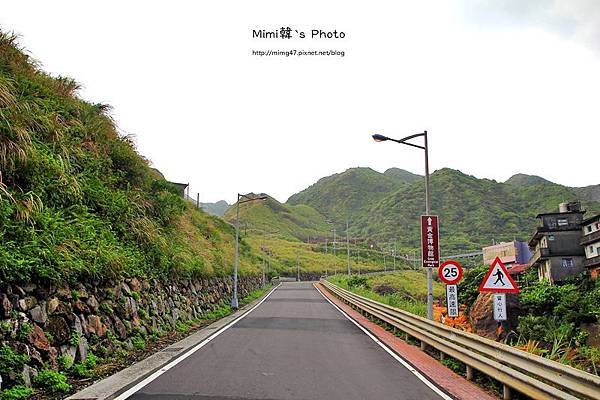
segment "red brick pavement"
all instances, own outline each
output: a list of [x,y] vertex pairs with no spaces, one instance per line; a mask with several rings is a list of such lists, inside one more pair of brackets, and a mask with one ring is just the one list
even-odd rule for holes
[[461,400],[497,400],[498,398],[446,367],[437,360],[421,350],[417,347],[409,344],[397,337],[380,326],[374,323],[328,292],[320,283],[316,283],[315,287],[324,295],[353,319],[421,373],[427,377],[439,387],[454,398]]

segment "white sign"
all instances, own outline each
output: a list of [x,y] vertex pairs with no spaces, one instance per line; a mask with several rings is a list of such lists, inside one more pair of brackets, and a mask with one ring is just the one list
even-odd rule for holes
[[506,298],[505,293],[494,293],[493,298],[493,313],[495,321],[503,321],[507,319]]
[[459,310],[458,293],[456,284],[452,284],[450,285],[446,285],[447,307],[447,315],[450,317],[457,317],[459,314]]

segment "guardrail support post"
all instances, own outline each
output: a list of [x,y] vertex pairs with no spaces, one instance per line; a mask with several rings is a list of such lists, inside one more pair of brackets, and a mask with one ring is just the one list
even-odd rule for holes
[[466,379],[470,381],[473,379],[473,372],[474,372],[472,367],[468,365],[466,367]]
[[427,347],[427,344],[423,341],[422,340],[420,346],[422,351],[425,351]]
[[439,356],[440,361],[443,361],[445,358],[445,353],[444,353],[440,351]]
[[511,388],[505,384],[503,386],[503,400],[511,400],[512,397]]

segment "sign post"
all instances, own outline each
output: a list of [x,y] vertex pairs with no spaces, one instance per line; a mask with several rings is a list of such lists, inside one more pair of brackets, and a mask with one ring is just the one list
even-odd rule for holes
[[507,317],[506,293],[518,293],[519,289],[517,285],[502,262],[499,257],[496,257],[489,269],[480,285],[479,290],[481,292],[493,292],[493,316],[496,321],[505,321]]
[[463,271],[461,264],[454,260],[450,260],[443,263],[438,270],[438,275],[442,281],[446,284],[447,315],[450,317],[457,317],[459,314],[459,307],[457,283],[462,279]]

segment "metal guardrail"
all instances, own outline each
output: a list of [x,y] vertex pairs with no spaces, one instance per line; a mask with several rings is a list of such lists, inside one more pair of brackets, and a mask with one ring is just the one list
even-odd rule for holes
[[364,313],[374,317],[404,332],[425,344],[432,347],[445,354],[457,359],[467,365],[467,376],[472,375],[471,367],[501,382],[504,386],[504,399],[510,398],[510,388],[535,399],[600,399],[600,377],[571,367],[468,332],[461,331],[407,312],[352,293],[325,280],[320,280],[324,287],[335,296]]

